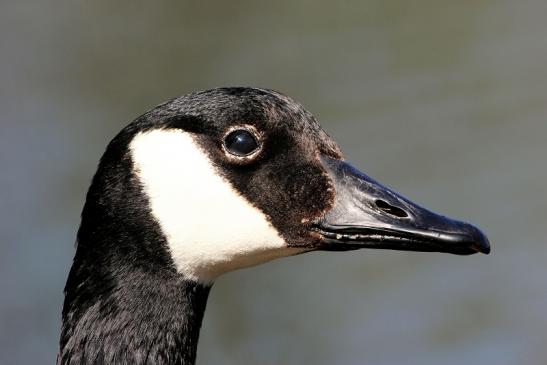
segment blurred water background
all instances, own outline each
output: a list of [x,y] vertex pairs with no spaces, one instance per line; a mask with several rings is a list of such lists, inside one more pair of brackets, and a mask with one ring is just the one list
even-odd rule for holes
[[192,91],[227,85],[250,85],[277,89],[302,102],[344,149],[349,161],[377,179],[430,209],[476,223],[488,233],[494,249],[490,256],[459,257],[450,255],[371,251],[308,254],[225,275],[213,287],[201,335],[197,364],[493,364],[547,364],[547,145],[547,2],[539,0],[390,1],[378,0],[328,2],[306,1],[264,1],[200,2],[196,1],[112,2],[104,1],[4,1],[0,3],[0,294],[0,364],[50,364],[55,361],[63,296],[62,291],[74,252],[74,241],[84,196],[100,155],[116,132],[141,113],[166,99]]

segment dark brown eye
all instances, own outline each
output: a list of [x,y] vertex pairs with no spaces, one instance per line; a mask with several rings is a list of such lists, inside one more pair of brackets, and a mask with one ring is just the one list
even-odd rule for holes
[[236,129],[228,134],[225,138],[224,143],[226,151],[236,156],[240,157],[244,157],[250,155],[254,152],[259,149],[259,143],[257,139],[250,131],[243,129]]

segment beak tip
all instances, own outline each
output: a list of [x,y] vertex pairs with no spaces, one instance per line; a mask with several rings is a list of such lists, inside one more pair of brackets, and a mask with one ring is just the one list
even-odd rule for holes
[[490,245],[488,244],[485,245],[481,243],[480,245],[474,245],[473,248],[478,252],[487,255],[489,255],[491,251]]
[[490,244],[488,240],[487,240],[481,244],[479,251],[480,252],[487,255],[490,254],[491,250]]
[[475,232],[473,233],[474,243],[472,244],[472,248],[476,250],[476,251],[487,255],[491,253],[491,248],[490,243],[486,235],[476,227],[473,227]]

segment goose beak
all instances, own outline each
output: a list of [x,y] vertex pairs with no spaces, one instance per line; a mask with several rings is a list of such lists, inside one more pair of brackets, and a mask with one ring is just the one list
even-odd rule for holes
[[322,218],[314,222],[314,230],[322,236],[325,250],[349,250],[363,248],[389,249],[396,250],[444,252],[461,255],[468,255],[480,252],[486,254],[490,253],[490,245],[486,236],[475,226],[428,211],[380,184],[343,161],[323,156],[321,158],[335,186],[336,194],[334,205]]

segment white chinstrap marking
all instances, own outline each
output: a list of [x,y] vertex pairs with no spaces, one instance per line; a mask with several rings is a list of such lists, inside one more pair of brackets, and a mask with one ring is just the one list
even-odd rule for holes
[[142,183],[151,205],[152,214],[159,223],[168,241],[171,254],[179,272],[190,279],[202,282],[211,282],[220,274],[237,269],[255,265],[280,257],[289,256],[303,251],[288,247],[277,231],[270,223],[262,211],[255,207],[232,187],[230,183],[215,171],[214,167],[207,155],[195,142],[191,134],[177,129],[155,130],[138,134],[131,143],[130,147],[136,173]]

